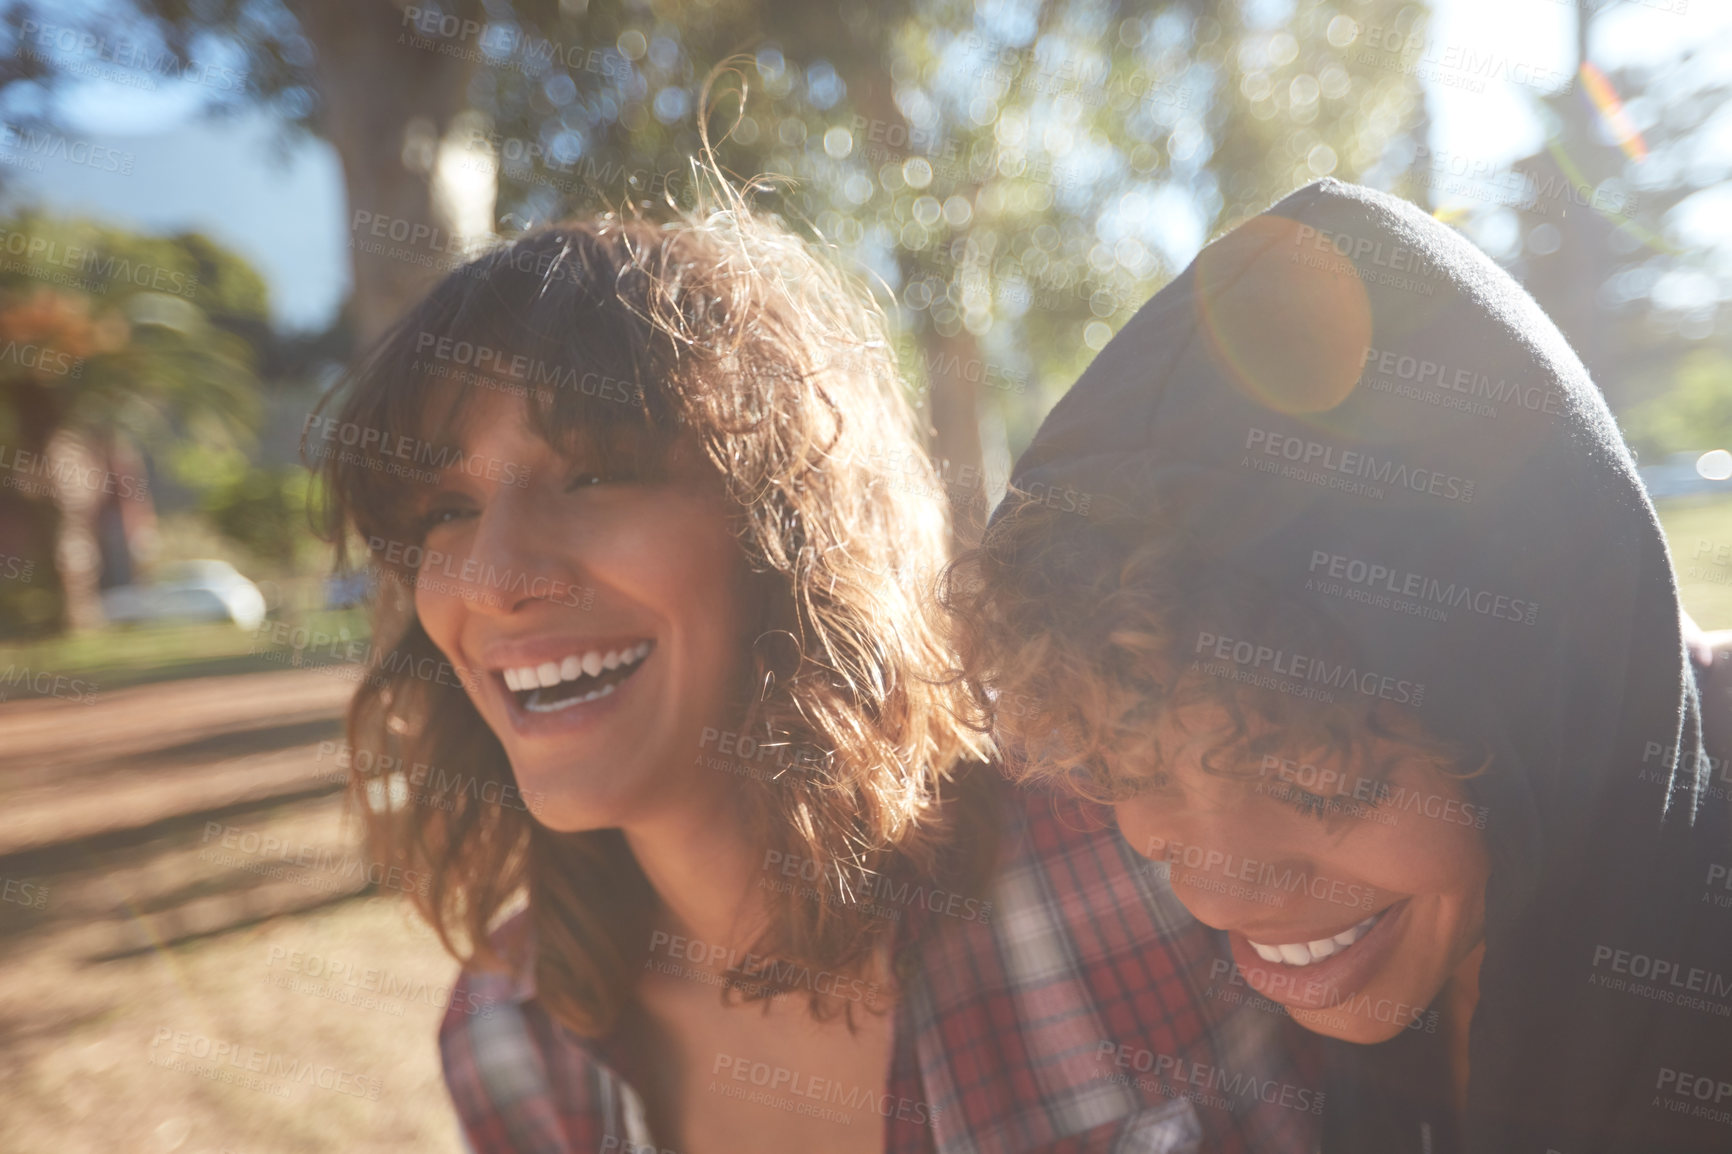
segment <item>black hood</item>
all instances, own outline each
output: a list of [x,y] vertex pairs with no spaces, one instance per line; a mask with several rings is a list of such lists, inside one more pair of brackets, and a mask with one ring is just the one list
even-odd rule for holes
[[[1494,751],[1490,770],[1465,784],[1484,814],[1491,862],[1481,999],[1472,1025],[1469,1106],[1461,1141],[1467,1151],[1732,1150],[1732,957],[1732,911],[1714,904],[1713,866],[1729,867],[1727,780],[1701,751],[1694,684],[1681,639],[1676,586],[1660,526],[1605,402],[1555,326],[1511,278],[1459,235],[1404,201],[1330,180],[1307,187],[1216,241],[1132,318],[1049,415],[1010,480],[1017,491],[1084,493],[1095,532],[1129,511],[1168,508],[1196,564],[1221,575],[1220,590],[1258,585],[1296,607],[1292,619],[1236,617],[1228,604],[1198,608],[1198,657],[1296,694],[1361,695],[1408,705],[1439,735],[1471,737]],[[1381,1133],[1418,1133],[1399,1114],[1426,1108],[1365,1091],[1381,1048],[1330,1043],[1340,1093],[1330,1094],[1330,1146],[1388,1154]],[[1309,622],[1322,621],[1349,646],[1319,660]],[[1704,1074],[1729,1089],[1718,1101],[1696,1097]]]

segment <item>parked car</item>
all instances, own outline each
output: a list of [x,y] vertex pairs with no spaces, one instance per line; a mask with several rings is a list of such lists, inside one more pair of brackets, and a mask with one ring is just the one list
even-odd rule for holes
[[1732,456],[1723,450],[1712,450],[1707,452],[1679,452],[1671,454],[1663,462],[1639,467],[1639,477],[1652,500],[1732,491],[1727,483],[1732,474]]
[[373,593],[373,575],[367,570],[363,569],[328,577],[324,585],[325,609],[343,609],[366,604]]
[[225,560],[197,560],[164,565],[157,580],[150,583],[119,586],[102,593],[103,609],[111,623],[138,623],[183,620],[204,621],[228,620],[246,630],[256,629],[266,615],[266,601],[260,589]]

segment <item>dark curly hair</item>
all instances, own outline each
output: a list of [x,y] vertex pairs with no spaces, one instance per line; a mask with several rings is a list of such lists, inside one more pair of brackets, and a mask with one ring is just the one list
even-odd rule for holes
[[1092,516],[1080,516],[1013,487],[978,543],[948,566],[941,585],[960,656],[957,676],[999,744],[1007,771],[1021,781],[1047,780],[1093,801],[1108,803],[1133,795],[1164,770],[1154,734],[1161,714],[1205,703],[1221,706],[1229,720],[1201,759],[1209,772],[1256,777],[1266,757],[1352,760],[1369,752],[1374,736],[1382,753],[1459,777],[1473,777],[1485,768],[1485,756],[1474,741],[1447,739],[1426,729],[1409,708],[1353,693],[1340,700],[1321,700],[1222,675],[1194,657],[1200,635],[1273,636],[1276,629],[1311,652],[1350,664],[1353,647],[1335,624],[1263,580],[1211,566],[1206,549],[1190,539],[1169,507],[1096,500]]

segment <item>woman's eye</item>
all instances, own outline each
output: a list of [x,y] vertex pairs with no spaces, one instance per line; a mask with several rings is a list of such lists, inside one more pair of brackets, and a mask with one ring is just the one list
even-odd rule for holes
[[567,485],[567,491],[577,491],[585,488],[604,483],[605,478],[599,474],[592,472],[579,472],[572,476]]
[[1330,808],[1329,799],[1300,790],[1295,790],[1290,793],[1288,800],[1298,812],[1304,815],[1320,818],[1325,817]]
[[1286,785],[1278,798],[1301,814],[1324,821],[1337,817],[1364,817],[1384,799],[1381,795],[1368,798],[1317,795],[1291,785]]
[[1109,775],[1109,784],[1115,802],[1134,801],[1154,795],[1167,794],[1172,782],[1168,774],[1160,771],[1147,772]]
[[1270,790],[1282,801],[1302,815],[1320,819],[1326,819],[1341,808],[1335,800],[1300,789],[1291,785],[1286,785],[1278,790]]
[[441,527],[455,522],[468,515],[469,510],[455,506],[441,506],[429,510],[417,521],[417,529],[423,537]]

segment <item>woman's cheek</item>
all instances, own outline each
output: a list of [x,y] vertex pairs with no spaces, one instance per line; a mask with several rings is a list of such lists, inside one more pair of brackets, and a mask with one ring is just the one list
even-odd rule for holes
[[1460,805],[1446,812],[1441,806],[1435,813],[1428,812],[1416,802],[1413,809],[1396,811],[1394,823],[1378,826],[1376,855],[1385,887],[1403,893],[1449,892],[1484,882],[1484,837],[1470,825],[1459,822]]

